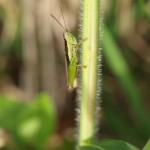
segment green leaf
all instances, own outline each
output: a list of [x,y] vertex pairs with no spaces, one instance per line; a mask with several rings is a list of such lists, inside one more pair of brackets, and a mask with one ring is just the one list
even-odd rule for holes
[[132,145],[126,142],[119,140],[105,140],[101,141],[98,145],[104,149],[105,150],[139,150],[139,149]]
[[150,150],[150,138],[147,143],[144,147],[143,150]]
[[22,103],[14,99],[8,98],[10,97],[0,95],[0,126],[5,129],[10,131],[14,130],[15,125],[16,121],[18,119],[19,113],[23,110],[21,109],[25,108]]
[[84,145],[86,146],[82,146],[78,149],[81,150],[104,150],[104,149],[98,146],[94,145]]
[[24,143],[28,143],[28,142],[32,143],[37,146],[42,145],[46,140],[54,131],[56,127],[56,111],[53,103],[51,98],[46,94],[44,93],[42,93],[37,96],[37,97],[33,102],[29,104],[27,108],[20,114],[20,119],[19,117],[18,122],[16,128],[16,134],[17,140],[19,140]]
[[[104,31],[105,31],[103,43],[104,47],[104,55],[106,58],[108,64],[113,74],[117,77],[118,81],[123,89],[125,93],[127,98],[126,99],[130,105],[131,110],[135,113],[138,118],[137,117],[137,121],[136,126],[137,126],[139,131],[149,137],[150,127],[150,123],[148,113],[145,108],[141,95],[137,88],[136,84],[131,72],[125,59],[113,36],[109,30],[105,25],[104,27]],[[141,130],[144,128],[146,130]]]

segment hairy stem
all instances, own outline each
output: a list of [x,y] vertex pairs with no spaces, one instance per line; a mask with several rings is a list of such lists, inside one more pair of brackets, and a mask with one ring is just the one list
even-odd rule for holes
[[83,19],[82,24],[83,28],[82,39],[88,38],[84,41],[82,45],[82,62],[83,66],[87,66],[82,68],[82,77],[81,94],[80,101],[81,99],[80,108],[81,109],[80,114],[79,135],[79,144],[80,146],[86,144],[91,144],[94,142],[95,136],[95,126],[96,120],[95,116],[96,108],[96,104],[97,79],[98,61],[99,33],[99,0],[83,0]]

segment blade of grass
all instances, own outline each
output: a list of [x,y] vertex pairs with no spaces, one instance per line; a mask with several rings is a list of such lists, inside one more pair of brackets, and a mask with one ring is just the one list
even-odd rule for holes
[[135,82],[125,61],[119,49],[115,43],[111,34],[109,30],[105,27],[105,31],[103,43],[104,45],[104,56],[106,57],[108,65],[110,66],[110,68],[115,76],[117,77],[120,84],[124,90],[128,98],[127,99],[131,109],[134,114],[138,117],[135,119],[140,121],[138,122],[137,120],[136,124],[142,132],[147,136],[149,136],[150,130],[150,118],[148,115],[147,111],[146,111],[144,106],[143,101],[139,92],[136,86]]

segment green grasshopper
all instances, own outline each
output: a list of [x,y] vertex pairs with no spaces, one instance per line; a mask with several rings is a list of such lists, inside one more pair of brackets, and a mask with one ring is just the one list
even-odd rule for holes
[[77,66],[78,61],[77,56],[77,52],[79,44],[76,39],[75,36],[68,31],[66,26],[64,17],[62,12],[62,8],[61,11],[63,18],[65,26],[65,29],[62,25],[51,13],[51,17],[54,18],[55,21],[63,28],[64,32],[63,34],[65,43],[65,63],[66,67],[67,81],[68,90],[71,91],[77,86],[76,73],[77,75],[77,68],[78,64]]

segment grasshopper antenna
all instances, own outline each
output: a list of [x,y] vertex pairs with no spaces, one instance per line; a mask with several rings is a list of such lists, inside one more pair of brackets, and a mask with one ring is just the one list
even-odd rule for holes
[[65,30],[66,30],[58,20],[57,18],[56,20],[56,16],[55,18],[51,13],[50,15],[61,27]]
[[62,9],[61,2],[60,4],[61,14],[62,14],[65,27],[67,31],[68,31],[65,20]]

